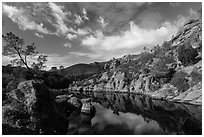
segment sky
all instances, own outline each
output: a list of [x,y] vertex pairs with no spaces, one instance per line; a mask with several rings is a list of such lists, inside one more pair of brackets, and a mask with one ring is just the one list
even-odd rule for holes
[[[106,61],[112,59],[113,57],[117,58],[129,54],[137,54],[141,52],[144,47],[151,48],[157,44],[161,45],[166,40],[170,40],[177,32],[182,25],[191,17],[196,15],[196,11],[202,7],[202,2],[195,2],[191,3],[187,2],[176,3],[168,2],[106,2],[61,2],[57,3],[51,2],[46,2],[36,3],[29,2],[9,3],[2,3],[2,32],[4,36],[7,32],[12,32],[19,37],[24,39],[25,43],[28,45],[34,42],[38,52],[48,55],[47,70],[54,66],[58,68],[61,64],[65,67],[79,63],[88,63]],[[11,58],[2,56],[2,65],[8,64]]]

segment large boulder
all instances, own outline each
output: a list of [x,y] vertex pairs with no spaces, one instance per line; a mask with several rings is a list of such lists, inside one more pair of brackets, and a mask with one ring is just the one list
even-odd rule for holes
[[12,127],[17,127],[26,128],[30,130],[34,131],[40,134],[65,134],[67,129],[68,123],[68,121],[59,115],[56,109],[56,107],[52,96],[48,88],[41,82],[37,82],[33,80],[28,80],[30,81],[25,81],[18,84],[17,89],[7,94],[8,96],[8,101],[2,108],[2,113],[3,117],[2,123],[5,124],[9,125]]
[[86,114],[95,115],[95,108],[91,103],[91,98],[86,98],[81,100],[83,104],[81,110],[81,112]]

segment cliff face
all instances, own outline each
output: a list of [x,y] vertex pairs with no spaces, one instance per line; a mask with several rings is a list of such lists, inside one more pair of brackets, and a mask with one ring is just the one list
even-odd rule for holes
[[173,38],[169,41],[165,42],[160,46],[156,46],[150,51],[144,51],[137,55],[127,55],[121,58],[111,60],[102,64],[104,64],[105,72],[102,73],[89,78],[82,81],[78,82],[71,86],[71,89],[77,89],[82,87],[84,90],[99,91],[111,91],[130,92],[146,94],[150,95],[156,98],[170,99],[188,102],[196,104],[201,104],[202,100],[202,33],[202,19],[198,13],[198,17],[190,20],[184,24],[184,25]]

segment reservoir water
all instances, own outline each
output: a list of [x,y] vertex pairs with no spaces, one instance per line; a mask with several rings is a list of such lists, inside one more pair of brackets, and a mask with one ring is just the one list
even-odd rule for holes
[[148,135],[157,134],[173,134],[192,135],[202,134],[202,106],[190,105],[189,104],[175,103],[162,100],[154,100],[149,97],[141,95],[130,94],[126,93],[117,93],[87,92],[84,94],[88,97],[92,98],[92,103],[96,110],[96,114],[91,116],[83,114],[76,116],[70,117],[69,121],[69,125],[68,134],[78,134],[113,135],[117,135],[150,134]]

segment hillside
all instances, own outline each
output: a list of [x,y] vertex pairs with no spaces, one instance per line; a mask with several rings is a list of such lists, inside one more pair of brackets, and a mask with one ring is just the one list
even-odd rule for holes
[[[200,104],[202,101],[202,21],[201,10],[198,13],[198,18],[191,19],[185,23],[183,27],[181,27],[177,34],[169,41],[166,41],[161,45],[154,46],[150,51],[144,51],[139,54],[135,55],[127,55],[121,58],[115,59],[110,60],[102,63],[104,71],[88,78],[82,81],[79,81],[71,86],[70,89],[76,89],[83,88],[84,90],[103,91],[107,92],[108,91],[132,92],[135,93],[146,94],[156,98],[160,98],[179,101],[192,103],[196,104]],[[91,68],[90,71],[94,71]],[[79,69],[75,69],[78,71]]]
[[75,64],[77,65],[73,65],[62,70],[60,70],[62,74],[68,77],[72,77],[70,76],[77,77],[92,76],[93,74],[100,73],[103,69],[95,65],[91,64]]

